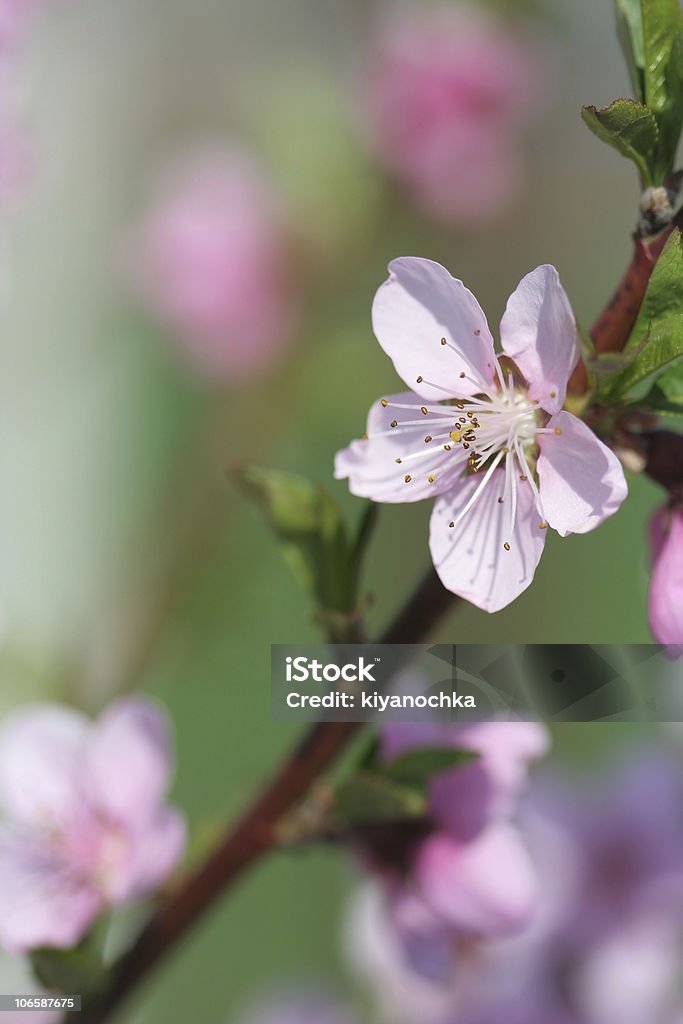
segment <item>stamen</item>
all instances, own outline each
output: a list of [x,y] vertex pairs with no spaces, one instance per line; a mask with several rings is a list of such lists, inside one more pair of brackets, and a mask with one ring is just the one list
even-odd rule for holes
[[480,497],[496,469],[503,457],[503,453],[499,452],[490,466],[481,482],[476,489],[451,525],[451,527],[455,527],[459,523]]

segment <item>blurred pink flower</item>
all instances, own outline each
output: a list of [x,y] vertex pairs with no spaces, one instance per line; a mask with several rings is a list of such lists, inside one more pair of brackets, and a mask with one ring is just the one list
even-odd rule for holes
[[497,358],[485,315],[473,294],[438,263],[408,256],[391,261],[389,279],[378,289],[372,309],[375,335],[411,391],[388,396],[370,407],[366,437],[336,454],[335,477],[349,479],[351,493],[383,502],[409,502],[435,496],[430,529],[430,548],[435,567],[445,587],[488,612],[504,608],[530,585],[542,553],[548,524],[562,536],[590,531],[618,510],[628,491],[620,462],[583,421],[563,409],[568,379],[580,356],[578,333],[569,301],[554,266],[541,266],[525,276],[509,299],[500,327],[503,355],[518,368],[515,374]]
[[254,161],[241,152],[205,152],[172,168],[161,184],[155,200],[134,239],[130,265],[136,289],[152,313],[167,327],[181,353],[203,374],[218,380],[240,380],[269,368],[280,359],[294,332],[296,302],[292,285],[284,220],[276,199]]
[[371,841],[363,852],[381,885],[366,891],[353,913],[349,944],[351,958],[359,971],[392,990],[387,1000],[388,1016],[400,1020],[439,1020],[456,995],[460,951],[518,932],[528,924],[534,912],[537,890],[535,871],[520,832],[509,822],[531,762],[546,752],[549,740],[544,727],[531,723],[504,723],[457,725],[438,723],[388,725],[381,733],[381,757],[389,762],[408,750],[436,746],[477,752],[476,760],[434,777],[429,790],[429,823],[416,833],[398,829],[392,839],[373,848]]
[[371,62],[367,97],[371,143],[379,159],[429,214],[458,226],[473,227],[491,220],[514,199],[526,174],[519,140],[524,129],[538,114],[547,85],[546,56],[539,41],[513,29],[508,23],[466,5],[428,10],[417,6],[385,18]]
[[[527,792],[520,820],[538,878],[537,910],[530,927],[499,942],[464,944],[435,923],[418,901],[400,907],[400,929],[396,927],[396,911],[378,887],[363,891],[354,903],[346,942],[353,965],[375,990],[386,1021],[396,1024],[594,1024],[662,1024],[681,1019],[680,963],[683,952],[683,787],[680,760],[654,748],[631,746],[628,758],[616,763],[596,784],[594,772],[583,787],[570,780],[539,780]],[[498,893],[499,874],[509,871],[508,857],[500,855],[488,867],[489,893]],[[447,908],[458,888],[454,882],[448,889],[444,872],[441,908]]]
[[172,766],[167,720],[160,707],[145,698],[127,698],[114,704],[93,724],[77,711],[57,705],[36,705],[10,715],[0,732],[0,800],[6,815],[0,831],[0,942],[10,953],[22,953],[41,946],[68,948],[78,943],[103,910],[138,897],[157,888],[179,860],[184,846],[184,823],[181,814],[164,803]]
[[649,618],[652,632],[658,643],[666,645],[671,656],[677,657],[683,655],[683,510],[676,506],[662,508],[656,512],[651,523],[651,533],[653,565],[649,596]]

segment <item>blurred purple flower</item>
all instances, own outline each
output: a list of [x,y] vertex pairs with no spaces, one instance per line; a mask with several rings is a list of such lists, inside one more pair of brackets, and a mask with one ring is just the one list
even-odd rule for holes
[[[558,781],[532,789],[525,826],[547,906],[541,909],[542,926],[501,946],[482,973],[471,1011],[458,1015],[457,1024],[494,1024],[511,1004],[540,1002],[546,1008],[546,1018],[529,1016],[531,1024],[560,1021],[575,1024],[666,1024],[683,1010],[680,988],[680,965],[683,952],[683,779],[679,759],[645,748],[616,764],[600,785],[582,786]],[[487,1014],[479,1014],[477,1005],[487,1007]]]
[[655,514],[651,523],[651,537],[653,564],[649,596],[649,618],[652,632],[658,643],[666,645],[671,656],[678,657],[683,653],[683,510],[677,506],[660,508]]
[[[402,928],[411,925],[413,944],[407,948],[405,936],[395,925],[396,910],[377,886],[361,893],[354,906],[349,931],[349,952],[355,966],[375,990],[387,1021],[409,1024],[644,1024],[668,1024],[683,1017],[680,966],[683,949],[683,776],[678,758],[643,747],[623,762],[618,762],[598,786],[593,779],[589,787],[556,779],[531,786],[520,818],[539,880],[537,911],[528,929],[495,942],[472,944],[438,926],[433,904],[428,909],[432,919],[418,901],[400,908]],[[496,875],[508,869],[507,857],[501,857],[489,866],[489,892],[494,898],[498,888]],[[441,907],[447,907],[450,897],[446,890]]]
[[155,201],[134,238],[129,262],[134,286],[152,313],[166,326],[183,355],[204,375],[217,380],[240,380],[263,371],[279,361],[292,336],[296,319],[296,300],[292,283],[284,221],[275,196],[254,161],[245,153],[205,151],[171,168],[161,183]]
[[500,326],[503,357],[514,362],[517,374],[497,356],[485,315],[472,293],[437,262],[405,256],[389,263],[390,276],[377,292],[372,308],[374,333],[410,390],[381,399],[370,408],[366,436],[336,454],[335,477],[348,478],[352,494],[383,502],[408,502],[435,497],[430,526],[430,551],[443,586],[488,612],[499,611],[529,587],[544,548],[547,525],[562,535],[589,532],[618,510],[628,491],[618,457],[580,419],[563,409],[569,377],[580,356],[578,333],[571,306],[554,267],[544,264],[526,275],[510,297]]
[[352,959],[362,974],[377,975],[390,990],[390,1013],[402,1019],[437,1020],[453,1001],[458,984],[458,964],[482,940],[500,939],[525,927],[532,917],[537,893],[535,872],[521,835],[509,821],[530,763],[547,751],[547,732],[537,724],[515,723],[451,725],[438,723],[388,725],[382,732],[381,753],[388,761],[409,750],[433,746],[449,746],[478,753],[477,759],[434,778],[429,793],[430,823],[416,835],[397,833],[393,842],[366,851],[366,858],[381,880],[381,890],[364,895],[354,915],[349,945]]
[[11,953],[22,953],[41,946],[68,948],[78,943],[102,911],[155,890],[175,866],[184,849],[184,821],[179,812],[164,803],[171,776],[172,757],[167,719],[160,707],[144,698],[127,698],[113,704],[93,724],[77,711],[50,704],[30,706],[11,715],[0,730],[0,802],[6,814],[0,832],[0,943]]
[[484,12],[467,5],[429,10],[417,6],[385,17],[371,61],[367,97],[372,145],[379,159],[429,214],[458,226],[475,227],[492,219],[514,199],[526,174],[519,141],[522,131],[538,114],[547,85],[547,59],[542,43]]

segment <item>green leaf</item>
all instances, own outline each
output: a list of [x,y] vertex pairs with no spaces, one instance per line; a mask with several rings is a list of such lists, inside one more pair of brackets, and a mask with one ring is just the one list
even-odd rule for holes
[[644,59],[644,101],[654,114],[659,124],[661,139],[661,149],[658,168],[660,179],[655,183],[660,185],[672,170],[683,122],[683,14],[679,0],[641,0]]
[[625,57],[635,94],[642,104],[645,100],[645,83],[644,79],[645,57],[641,8],[640,0],[616,0],[617,24],[618,37]]
[[435,776],[451,770],[468,763],[477,757],[476,752],[448,747],[431,747],[412,750],[396,758],[384,766],[383,771],[388,777],[397,782],[405,784],[424,786]]
[[335,793],[334,810],[345,825],[359,825],[384,822],[410,820],[423,817],[427,811],[427,798],[425,792],[417,788],[401,784],[382,775],[369,772],[360,772],[339,786]]
[[603,396],[608,402],[636,396],[645,390],[645,383],[653,384],[656,378],[660,376],[666,368],[676,363],[683,355],[683,314],[658,321],[651,329],[646,341],[638,355],[624,371],[612,379]]
[[678,229],[674,229],[653,270],[638,318],[626,347],[627,351],[642,342],[647,334],[660,322],[683,314],[683,237]]
[[638,168],[644,185],[653,184],[652,169],[656,162],[659,143],[659,129],[654,115],[646,106],[629,99],[618,99],[602,110],[590,105],[582,109],[582,118],[591,130],[603,141],[609,144],[624,156],[632,160]]
[[669,371],[664,373],[657,384],[651,389],[644,404],[651,411],[664,416],[676,416],[683,417],[683,398],[671,400],[659,385],[671,374],[676,374],[680,377],[678,385],[683,392],[683,364],[678,364]]
[[342,515],[332,498],[321,486],[295,474],[256,466],[246,466],[233,471],[233,477],[247,494],[256,502],[265,514],[271,528],[280,543],[284,557],[300,583],[324,609],[350,613],[355,608],[355,565]]
[[658,379],[657,383],[648,396],[647,407],[663,415],[674,415],[679,416],[683,415],[683,362],[678,362],[665,371]]

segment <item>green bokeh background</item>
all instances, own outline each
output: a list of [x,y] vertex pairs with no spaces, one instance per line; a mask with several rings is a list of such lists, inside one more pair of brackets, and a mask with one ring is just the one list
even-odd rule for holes
[[[179,771],[174,796],[200,835],[236,811],[291,743],[297,728],[269,722],[269,645],[318,640],[305,598],[296,588],[261,520],[226,483],[225,468],[241,458],[293,469],[327,483],[352,518],[360,506],[331,475],[333,453],[363,430],[367,406],[395,384],[392,367],[372,338],[368,308],[390,257],[416,253],[442,261],[472,288],[495,325],[518,278],[542,261],[556,264],[580,319],[590,325],[628,260],[638,192],[632,168],[590,135],[577,114],[582,103],[603,104],[628,91],[608,0],[557,0],[539,8],[552,42],[548,111],[527,142],[531,177],[516,206],[487,231],[465,236],[425,222],[383,180],[358,142],[358,72],[372,9],[366,0],[76,0],[55,6],[32,43],[19,75],[19,98],[35,141],[35,178],[5,227],[0,271],[8,280],[0,328],[0,604],[0,710],[35,697],[55,696],[95,710],[120,688],[149,688],[165,701],[176,724]],[[189,374],[128,295],[125,266],[129,234],[166,160],[207,141],[236,139],[259,152],[289,204],[296,242],[293,264],[303,295],[302,325],[289,362],[246,389],[214,391]],[[338,934],[352,870],[334,851],[281,856],[260,867],[199,926],[120,1019],[146,1022],[231,1021],[245,1000],[293,979],[318,978],[346,987]],[[493,616],[463,606],[438,631],[443,640],[479,642],[647,642],[645,523],[659,496],[645,480],[630,479],[631,497],[617,516],[590,536],[561,539],[551,536],[534,584],[513,606]],[[376,595],[369,621],[377,629],[406,597],[427,563],[427,505],[384,508],[367,566],[366,585]],[[555,756],[599,760],[606,748],[632,738],[621,726],[558,729]]]

